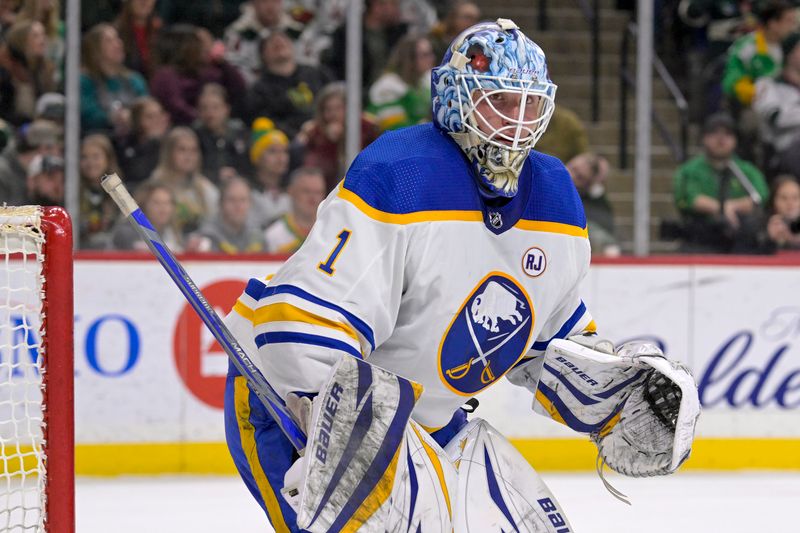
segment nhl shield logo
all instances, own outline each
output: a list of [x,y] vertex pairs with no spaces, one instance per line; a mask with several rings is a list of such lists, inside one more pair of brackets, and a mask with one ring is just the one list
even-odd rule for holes
[[498,212],[489,212],[488,216],[491,225],[496,229],[502,228],[503,223],[502,219],[502,215]]
[[493,272],[482,280],[466,299],[443,336],[439,350],[439,369],[440,377],[450,390],[458,394],[470,396],[484,389],[502,377],[527,351],[534,324],[535,316],[531,300],[521,285],[508,275],[501,272]]

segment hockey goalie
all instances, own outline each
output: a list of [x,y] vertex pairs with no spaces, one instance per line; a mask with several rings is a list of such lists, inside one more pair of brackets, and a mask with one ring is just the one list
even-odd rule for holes
[[628,476],[655,476],[674,472],[690,453],[699,406],[696,387],[688,371],[649,343],[631,343],[618,347],[597,337],[595,323],[577,291],[591,260],[583,206],[562,162],[533,150],[553,112],[556,87],[549,79],[543,51],[507,19],[474,25],[456,38],[432,75],[433,122],[387,133],[361,152],[339,185],[320,206],[317,222],[301,249],[270,280],[251,280],[226,322],[308,434],[306,450],[300,457],[235,368],[228,375],[225,410],[227,441],[237,468],[276,531],[531,532],[565,533],[573,531],[555,497],[512,445],[487,422],[461,408],[473,397],[504,379],[531,392],[532,412],[558,421],[597,443],[599,463]]

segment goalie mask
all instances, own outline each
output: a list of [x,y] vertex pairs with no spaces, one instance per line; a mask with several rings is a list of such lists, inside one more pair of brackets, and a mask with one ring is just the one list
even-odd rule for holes
[[441,129],[447,132],[459,145],[475,168],[485,194],[491,196],[513,197],[517,192],[519,175],[529,152],[544,132],[553,112],[556,87],[549,79],[544,54],[540,47],[524,35],[512,21],[498,18],[497,22],[483,22],[469,28],[456,37],[444,57],[441,65],[432,71],[433,121]]

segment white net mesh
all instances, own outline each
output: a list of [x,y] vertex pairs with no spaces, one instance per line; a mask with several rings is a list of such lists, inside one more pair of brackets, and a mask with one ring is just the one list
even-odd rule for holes
[[43,411],[42,396],[41,336],[39,330],[42,322],[43,252],[44,236],[40,227],[41,209],[36,207],[0,207],[0,338],[0,448],[4,466],[0,474],[0,532],[43,532],[45,496],[45,463],[42,442]]

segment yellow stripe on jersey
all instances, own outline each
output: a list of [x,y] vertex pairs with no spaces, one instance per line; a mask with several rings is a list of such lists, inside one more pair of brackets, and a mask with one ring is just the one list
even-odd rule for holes
[[448,515],[452,518],[452,511],[449,494],[441,463],[439,458],[435,451],[427,444],[415,426],[416,425],[411,424],[412,428],[423,447],[431,462],[437,475],[448,510]]
[[584,329],[583,332],[588,333],[596,333],[597,331],[597,326],[595,321],[591,320]]
[[237,300],[233,308],[239,315],[257,325],[273,322],[298,322],[337,330],[342,332],[360,345],[360,341],[354,329],[347,324],[329,319],[315,314],[288,303],[281,303],[271,304],[254,310],[245,305],[241,300]]
[[247,458],[250,469],[266,507],[273,527],[277,533],[289,533],[289,529],[282,514],[276,495],[268,480],[259,460],[255,438],[255,429],[250,420],[250,405],[249,400],[250,390],[247,385],[246,377],[236,376],[234,383],[234,399],[242,449]]
[[339,197],[352,204],[370,218],[382,222],[401,225],[421,222],[442,221],[459,221],[480,222],[484,219],[482,213],[478,211],[455,210],[429,211],[421,211],[404,214],[397,214],[385,212],[374,208],[368,204],[356,194],[348,190],[341,186],[338,193]]
[[[449,210],[421,211],[403,214],[388,213],[372,207],[355,193],[340,186],[338,196],[353,205],[367,216],[380,222],[403,225],[422,222],[451,221],[483,222],[483,215],[480,211],[460,210]],[[514,227],[522,230],[552,233],[588,238],[588,227],[581,228],[577,226],[561,223],[542,221],[519,220]]]
[[232,309],[238,314],[247,320],[251,322],[253,321],[254,311],[246,305],[240,300],[237,300]]
[[343,527],[341,532],[355,532],[372,516],[381,508],[388,499],[391,494],[396,474],[400,452],[404,447],[398,447],[392,460],[383,476],[353,515]]
[[[245,301],[255,300],[252,296],[245,294],[237,300],[232,309],[234,311],[241,316],[247,320],[252,322],[253,318],[253,311],[250,307]],[[264,286],[274,277],[274,274],[269,274],[262,279],[266,282]]]
[[342,332],[360,345],[360,341],[354,329],[347,324],[323,317],[288,303],[282,303],[268,304],[259,308],[254,311],[252,319],[254,326],[274,322],[297,322],[334,329]]
[[561,234],[579,237],[588,238],[588,227],[581,228],[577,226],[561,223],[542,221],[520,220],[515,224],[516,228],[529,231],[535,231]]

